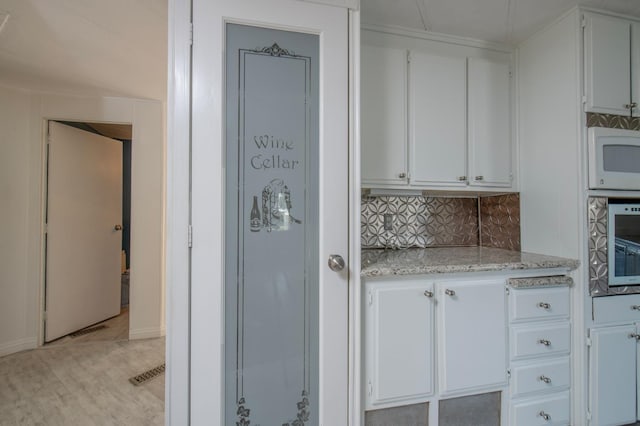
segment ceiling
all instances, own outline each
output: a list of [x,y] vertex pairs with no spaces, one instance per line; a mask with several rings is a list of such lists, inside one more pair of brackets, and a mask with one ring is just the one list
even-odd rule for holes
[[516,45],[530,36],[564,12],[577,5],[605,10],[629,16],[640,17],[640,0],[393,0],[360,0],[362,12],[361,18],[362,24],[388,25],[465,37],[510,45]]
[[[167,61],[167,0],[0,0],[0,84],[47,92],[132,97],[166,101]],[[640,0],[362,0],[362,23],[397,26],[514,45],[522,41],[556,17],[577,4],[611,11],[640,18]]]
[[167,63],[167,0],[0,0],[0,84],[48,92],[132,97],[145,99],[166,100]]

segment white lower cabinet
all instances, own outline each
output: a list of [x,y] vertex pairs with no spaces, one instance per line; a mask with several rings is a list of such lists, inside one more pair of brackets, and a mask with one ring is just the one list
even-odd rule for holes
[[[533,278],[509,278],[502,273],[465,279],[428,276],[366,279],[364,296],[364,398],[366,411],[429,402],[430,426],[437,426],[439,401],[497,391],[502,393],[501,423],[508,426],[571,425],[571,348],[570,289],[568,285],[523,287]],[[616,412],[618,406],[609,401],[620,399],[619,387],[614,389],[612,380],[599,389],[608,393],[601,399]],[[627,338],[636,330],[627,327],[619,332],[634,345],[636,340]],[[618,349],[605,353],[612,359]],[[632,392],[635,398],[635,366]],[[629,367],[625,364],[619,367],[628,373]],[[601,341],[594,337],[594,347]],[[596,425],[618,424],[601,422]],[[598,355],[602,360],[604,350]],[[631,362],[624,357],[623,363]],[[616,362],[608,359],[607,364]]]
[[[454,396],[498,389],[507,383],[506,352],[506,297],[505,280],[445,281],[390,279],[367,282],[365,300],[365,406],[366,410],[424,402],[435,396]],[[437,364],[434,359],[436,343],[439,348]],[[439,378],[439,390],[434,387],[436,374]],[[437,328],[437,339],[433,334]]]
[[589,367],[590,385],[589,398],[591,410],[592,424],[601,426],[622,425],[636,422],[637,414],[636,410],[637,402],[637,339],[638,331],[635,324],[594,328],[590,330],[591,345],[589,355]]
[[506,296],[504,279],[494,281],[450,282],[437,283],[438,308],[439,364],[439,387],[441,395],[446,395],[501,385],[507,382],[506,365],[507,358],[506,337]]
[[594,327],[589,330],[589,408],[593,425],[606,426],[635,423],[640,417],[639,385],[640,381],[638,377],[640,357],[638,342],[640,338],[640,294],[619,296],[599,297],[593,299]]
[[386,403],[405,403],[423,400],[433,394],[433,313],[434,309],[433,294],[433,284],[418,280],[396,282],[380,282],[367,286],[367,305],[365,310],[366,374],[367,408]]
[[571,344],[570,309],[569,287],[544,287],[531,289],[524,288],[510,289],[509,304],[510,342],[510,382],[509,425],[518,426],[557,425],[569,425],[571,408],[570,396],[571,376],[570,350]]

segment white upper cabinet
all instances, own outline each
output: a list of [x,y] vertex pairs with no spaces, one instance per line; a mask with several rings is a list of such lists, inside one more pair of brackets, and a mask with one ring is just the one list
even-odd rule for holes
[[407,150],[407,51],[403,49],[362,45],[361,51],[361,132],[362,148],[361,153],[362,181],[372,185],[383,184],[404,184],[408,183]]
[[585,51],[586,111],[619,115],[639,115],[638,106],[640,90],[638,86],[640,72],[638,68],[640,44],[640,27],[630,21],[618,18],[590,13],[584,13],[585,27],[584,33]]
[[466,185],[467,138],[466,101],[466,58],[431,55],[411,51],[410,60],[410,73],[409,77],[410,119],[411,126],[410,133],[411,182],[415,184],[434,185]]
[[513,172],[510,53],[443,42],[377,34],[363,36],[364,40],[375,39],[375,43],[361,45],[361,86],[362,182],[365,187],[382,188],[490,190],[498,188],[502,191],[516,189],[512,178]]
[[468,58],[468,127],[469,149],[469,181],[474,185],[481,185],[505,187],[511,186],[512,178],[512,173],[510,85],[510,64],[505,62],[498,62],[477,58]]

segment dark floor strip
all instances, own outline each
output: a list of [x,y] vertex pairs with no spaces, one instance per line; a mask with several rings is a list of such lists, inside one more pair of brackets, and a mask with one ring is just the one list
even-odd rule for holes
[[107,328],[108,327],[104,324],[93,327],[91,327],[80,330],[70,334],[68,335],[73,338],[88,334],[99,330]]
[[138,386],[143,384],[161,375],[165,372],[165,365],[164,363],[156,367],[146,371],[136,376],[130,378],[129,381],[134,385]]

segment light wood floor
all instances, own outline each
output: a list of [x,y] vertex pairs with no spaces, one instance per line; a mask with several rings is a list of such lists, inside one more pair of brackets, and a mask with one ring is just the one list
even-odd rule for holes
[[122,307],[120,315],[119,315],[103,322],[94,325],[87,328],[92,328],[101,325],[105,325],[106,328],[93,332],[76,337],[66,336],[58,339],[46,344],[47,347],[82,343],[100,341],[123,341],[128,340],[129,332],[129,307]]
[[164,363],[165,338],[129,341],[125,340],[105,340],[98,335],[91,336],[87,334],[71,341],[65,338],[41,348],[0,358],[0,425],[92,426],[97,425],[164,425],[164,375],[158,377],[140,386],[133,386],[128,379]]

